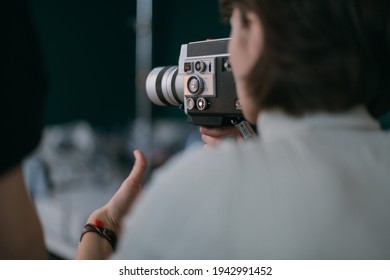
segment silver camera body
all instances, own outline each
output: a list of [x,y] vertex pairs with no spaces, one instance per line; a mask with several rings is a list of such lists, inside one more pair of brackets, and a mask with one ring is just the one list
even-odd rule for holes
[[195,125],[210,126],[222,126],[231,125],[243,119],[240,103],[237,97],[235,85],[229,61],[229,55],[226,49],[230,38],[193,42],[182,45],[178,62],[178,66],[167,66],[154,68],[149,74],[146,80],[146,91],[150,100],[157,105],[161,105],[176,106],[184,110],[187,115],[188,122]]

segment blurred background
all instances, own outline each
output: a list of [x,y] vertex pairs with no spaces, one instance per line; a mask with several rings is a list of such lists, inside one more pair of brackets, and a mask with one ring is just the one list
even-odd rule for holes
[[[147,97],[144,87],[146,76],[153,67],[177,64],[181,44],[213,38],[229,37],[229,26],[223,23],[219,14],[217,0],[182,1],[178,0],[114,0],[110,1],[96,0],[31,0],[31,9],[45,59],[49,84],[49,89],[45,117],[46,126],[40,147],[24,162],[26,182],[35,201],[44,227],[46,242],[52,259],[72,259],[76,250],[81,230],[91,211],[103,205],[116,190],[131,168],[133,162],[132,153],[133,149],[141,149],[145,154],[149,163],[145,184],[154,170],[158,168],[179,151],[190,150],[193,146],[202,145],[197,128],[187,123],[185,114],[177,108],[153,106]],[[390,127],[390,114],[381,118],[382,125]]]

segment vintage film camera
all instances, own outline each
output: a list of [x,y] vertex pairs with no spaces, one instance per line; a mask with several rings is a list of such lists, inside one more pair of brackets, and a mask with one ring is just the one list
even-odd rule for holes
[[187,115],[188,122],[195,125],[210,126],[219,126],[234,125],[241,122],[243,118],[239,101],[237,98],[234,80],[232,75],[227,48],[229,38],[219,39],[194,42],[182,45],[178,62],[178,66],[167,66],[154,68],[149,74],[146,80],[146,91],[150,100],[157,105],[161,105],[176,106],[184,110]]

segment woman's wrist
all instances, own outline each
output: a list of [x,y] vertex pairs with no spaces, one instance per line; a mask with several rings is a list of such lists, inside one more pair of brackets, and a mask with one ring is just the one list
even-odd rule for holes
[[82,238],[86,233],[93,232],[99,235],[110,243],[111,247],[115,250],[117,238],[119,230],[119,224],[113,220],[107,213],[106,206],[98,209],[93,212],[88,219],[86,225],[85,225],[80,238],[81,243]]
[[108,215],[106,210],[105,207],[103,207],[96,210],[91,214],[86,223],[87,224],[91,224],[100,227],[106,228],[118,234],[119,230],[119,226],[117,221],[115,221]]
[[105,259],[109,257],[116,248],[117,238],[119,227],[107,214],[105,207],[103,207],[96,210],[91,214],[86,223],[82,231],[80,236],[79,247],[76,255],[76,259]]
[[85,234],[90,233],[94,233],[98,235],[109,243],[112,249],[112,251],[115,251],[117,242],[117,237],[115,232],[114,231],[107,228],[90,223],[87,223],[84,227],[80,238],[80,242],[81,242]]

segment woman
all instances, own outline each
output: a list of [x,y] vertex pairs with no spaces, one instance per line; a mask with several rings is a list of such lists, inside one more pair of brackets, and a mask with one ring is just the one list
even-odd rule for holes
[[[158,171],[150,182],[149,190],[133,203],[139,190],[145,163],[142,153],[136,152],[137,160],[132,173],[109,203],[92,214],[80,243],[77,258],[106,258],[111,255],[116,233],[120,241],[118,251],[112,258],[160,259],[390,259],[390,223],[388,219],[390,192],[389,176],[390,168],[390,135],[380,130],[378,124],[364,108],[368,107],[375,114],[389,108],[389,80],[390,10],[388,1],[276,0],[220,0],[221,13],[230,19],[231,35],[229,49],[237,93],[242,105],[245,118],[251,123],[256,124],[260,135],[259,139],[239,144],[227,141],[216,148],[180,155]],[[133,206],[131,213],[124,218],[128,209]]]

